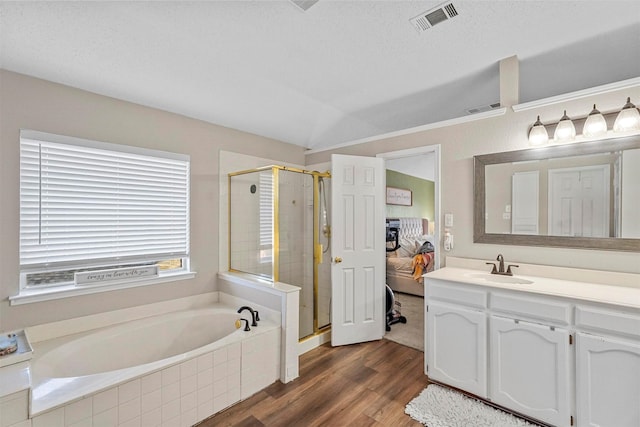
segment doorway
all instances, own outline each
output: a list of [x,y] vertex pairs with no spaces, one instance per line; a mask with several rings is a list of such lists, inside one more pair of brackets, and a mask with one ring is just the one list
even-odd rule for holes
[[[433,212],[432,217],[428,218],[429,230],[424,230],[424,234],[433,234],[435,253],[434,269],[439,269],[441,261],[440,230],[440,145],[435,145],[378,154],[378,157],[384,158],[386,169],[420,179],[434,182],[433,205]],[[425,335],[424,297],[407,293],[401,293],[395,292],[395,298],[400,304],[399,308],[403,316],[407,317],[407,324],[394,324],[384,337],[386,338],[417,349],[424,351]],[[419,198],[421,194],[413,194],[412,197]]]
[[440,193],[440,144],[382,153],[376,155],[385,159],[385,164],[391,163],[396,164],[398,168],[402,168],[407,174],[411,174],[418,170],[426,171],[421,176],[429,175],[433,177],[434,187],[434,225],[433,234],[435,241],[439,243],[436,245],[434,269],[438,269],[441,264],[441,254],[439,248],[441,230],[440,217],[440,202],[441,198]]

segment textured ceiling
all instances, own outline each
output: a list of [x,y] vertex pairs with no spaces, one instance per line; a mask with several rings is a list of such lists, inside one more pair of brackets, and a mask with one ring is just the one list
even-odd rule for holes
[[441,3],[432,1],[347,1],[319,0],[305,12],[289,1],[265,1],[141,2],[0,2],[0,64],[3,68],[318,150],[367,137],[466,115],[466,109],[499,102],[498,61],[516,54],[520,61],[520,102],[528,101],[640,76],[640,1],[452,1],[460,15],[419,34],[409,23],[409,19]]

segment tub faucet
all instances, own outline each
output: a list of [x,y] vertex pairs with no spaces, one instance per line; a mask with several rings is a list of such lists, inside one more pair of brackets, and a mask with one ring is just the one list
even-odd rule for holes
[[243,321],[245,326],[244,328],[244,331],[250,331],[249,325],[249,321],[246,319],[242,318],[235,321],[237,322],[236,327],[241,327],[242,323]]
[[241,306],[243,307],[239,308],[237,312],[239,314],[243,312],[241,311],[247,310],[251,313],[252,321],[251,326],[255,327],[256,325],[257,327],[257,312],[252,309],[251,307],[247,306]]
[[519,267],[519,265],[512,264],[508,266],[505,272],[504,258],[502,254],[499,254],[496,259],[499,263],[498,267],[496,267],[496,264],[492,262],[488,262],[485,264],[493,266],[491,273],[492,274],[504,275],[513,276],[513,272],[511,270],[512,267]]

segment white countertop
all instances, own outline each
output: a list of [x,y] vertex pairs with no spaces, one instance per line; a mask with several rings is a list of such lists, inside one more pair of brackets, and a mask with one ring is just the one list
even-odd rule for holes
[[445,267],[423,275],[426,280],[425,285],[428,286],[429,279],[437,279],[457,282],[499,289],[505,289],[575,299],[592,302],[611,304],[640,310],[640,287],[622,286],[607,284],[594,283],[528,275],[513,274],[515,279],[530,280],[531,284],[513,283],[503,283],[493,282],[483,278],[473,277],[485,272],[489,277],[490,266],[483,270],[470,268],[452,267]]

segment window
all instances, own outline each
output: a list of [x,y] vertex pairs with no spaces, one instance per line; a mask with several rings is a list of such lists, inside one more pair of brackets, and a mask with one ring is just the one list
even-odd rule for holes
[[20,141],[20,259],[21,289],[41,289],[55,287],[106,286],[188,271],[189,243],[189,156],[22,130]]

